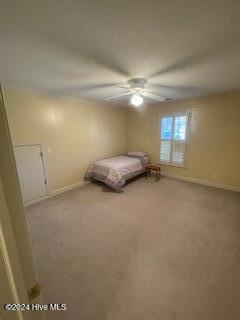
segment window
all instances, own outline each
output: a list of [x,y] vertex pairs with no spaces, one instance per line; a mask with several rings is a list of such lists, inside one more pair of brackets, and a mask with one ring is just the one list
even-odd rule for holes
[[182,114],[180,115],[166,116],[162,117],[161,121],[160,140],[160,160],[163,164],[167,164],[172,165],[183,167],[185,166],[186,158],[187,145],[188,129],[188,114]]

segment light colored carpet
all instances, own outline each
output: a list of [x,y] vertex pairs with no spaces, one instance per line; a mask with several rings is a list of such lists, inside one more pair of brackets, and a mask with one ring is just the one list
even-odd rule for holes
[[153,178],[147,180],[143,177],[136,180],[126,186],[123,193],[115,193],[100,184],[90,184],[27,208],[27,215],[42,286],[45,303],[67,303],[68,311],[48,313],[48,319],[70,320],[240,320],[240,194],[164,178],[156,183]]

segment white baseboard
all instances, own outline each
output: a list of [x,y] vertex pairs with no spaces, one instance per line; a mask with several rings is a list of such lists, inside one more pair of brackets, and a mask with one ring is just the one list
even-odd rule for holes
[[51,191],[45,196],[41,197],[37,199],[32,200],[25,203],[24,202],[24,206],[28,206],[39,202],[50,198],[63,193],[77,188],[85,185],[89,183],[88,181],[80,181],[80,182],[65,186],[61,188]]
[[195,183],[211,187],[213,187],[228,190],[238,192],[240,192],[240,186],[235,186],[219,183],[215,181],[204,180],[200,179],[183,176],[176,175],[164,172],[163,171],[162,175],[167,177],[179,180]]
[[[240,192],[240,187],[218,183],[219,182],[205,180],[194,178],[183,176],[176,175],[164,172],[161,174],[169,178],[185,181],[199,184],[212,187],[228,190],[238,192]],[[85,185],[89,183],[88,181],[80,181],[80,182],[69,185],[63,187],[50,192],[49,193],[49,194],[43,197],[26,202],[24,205],[27,206],[31,205],[50,198],[63,193],[77,188]]]
[[88,181],[82,181],[69,185],[63,187],[55,190],[51,192],[52,197],[53,196],[63,193],[67,191],[72,190],[81,186],[83,186],[89,183]]

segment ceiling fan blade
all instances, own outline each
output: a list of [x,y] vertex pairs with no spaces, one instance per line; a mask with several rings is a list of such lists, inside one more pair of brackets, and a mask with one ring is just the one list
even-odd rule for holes
[[168,90],[172,92],[175,91],[179,92],[184,91],[195,90],[199,89],[199,87],[189,86],[184,86],[168,85],[164,85],[153,83],[149,83],[148,86],[150,89],[151,90],[155,90],[153,91],[160,90]]
[[167,99],[156,95],[149,92],[143,92],[142,95],[149,98],[160,102],[164,101],[168,100]]
[[126,95],[130,95],[133,93],[131,92],[128,92],[124,93],[113,96],[107,98],[104,100],[113,100]]
[[88,84],[80,86],[79,85],[79,90],[84,91],[94,90],[99,89],[110,88],[116,86],[116,83],[100,83],[98,84]]
[[96,84],[98,83],[94,83],[92,84],[74,85],[67,86],[60,88],[56,88],[56,92],[60,93],[63,92],[69,92],[73,93],[78,92],[83,93],[87,93],[90,91],[100,91],[106,89],[111,89],[111,88],[116,86],[118,84],[116,83],[102,83]]
[[127,90],[129,90],[129,86],[127,85],[116,85],[116,87],[121,88]]

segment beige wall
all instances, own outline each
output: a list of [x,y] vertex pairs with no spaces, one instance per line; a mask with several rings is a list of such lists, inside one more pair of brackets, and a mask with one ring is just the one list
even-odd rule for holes
[[128,121],[128,149],[146,150],[149,153],[153,162],[159,162],[159,122],[160,116],[166,113],[178,111],[191,110],[193,116],[189,147],[188,164],[188,169],[165,166],[164,170],[171,174],[184,176],[203,180],[212,181],[214,173],[218,175],[217,183],[235,186],[240,186],[240,91],[213,95],[211,96],[175,102],[162,103],[157,106],[150,106],[140,109],[129,109],[127,123]]
[[[167,173],[209,181],[213,181],[219,183],[232,186],[240,186],[240,127],[239,123],[240,115],[240,91],[218,94],[210,96],[174,102],[170,102],[138,109],[132,107],[128,109],[87,103],[68,98],[60,98],[9,88],[4,88],[4,95],[12,138],[15,145],[40,143],[43,148],[45,164],[47,169],[48,187],[50,192],[63,187],[83,180],[84,173],[90,162],[103,157],[124,153],[128,149],[144,150],[149,153],[153,162],[159,162],[159,120],[161,115],[170,112],[191,110],[193,117],[190,138],[187,169],[165,166],[164,169]],[[214,173],[218,175],[217,181],[213,179]],[[51,147],[51,154],[47,152],[47,147]]]
[[[50,192],[75,183],[82,181],[89,163],[100,158],[124,153],[126,150],[126,109],[102,105],[92,104],[85,102],[80,102],[74,99],[49,96],[5,87],[3,90],[13,144],[15,145],[28,144],[41,144],[43,149],[45,163],[48,183],[48,188]],[[51,154],[48,153],[48,147],[51,147]]]

